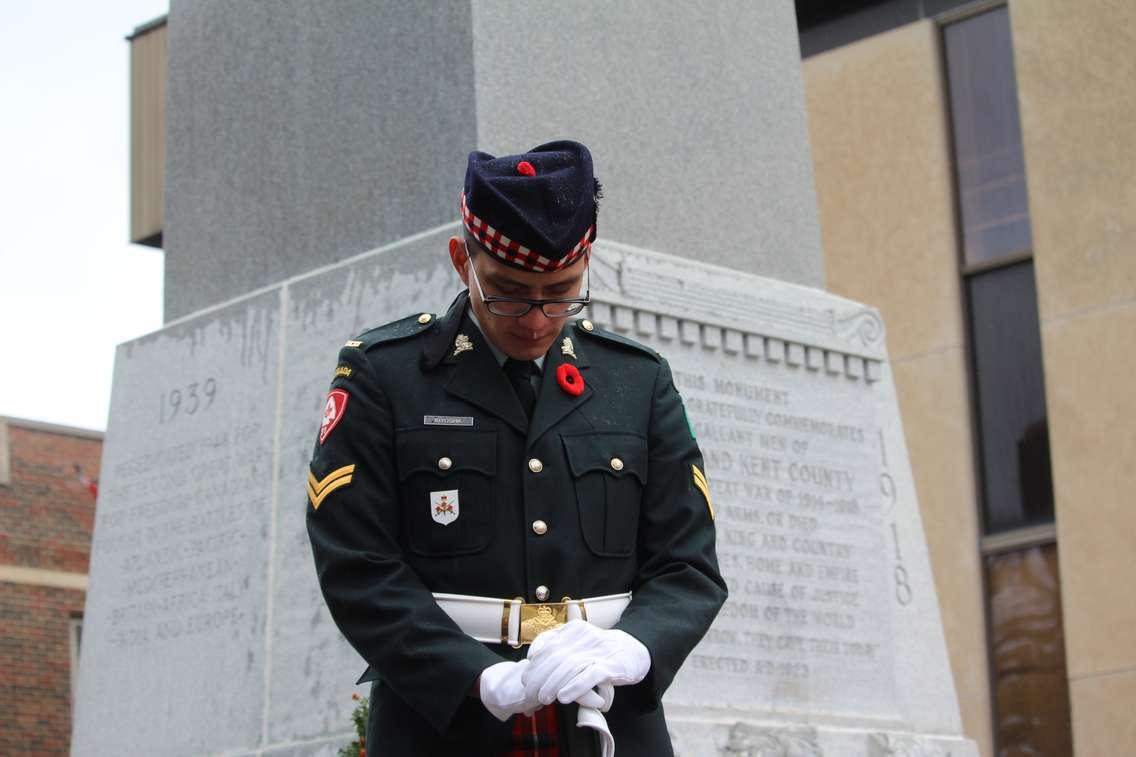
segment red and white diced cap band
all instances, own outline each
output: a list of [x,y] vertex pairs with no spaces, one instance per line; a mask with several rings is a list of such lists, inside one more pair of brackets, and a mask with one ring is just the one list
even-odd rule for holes
[[483,247],[499,259],[512,266],[535,272],[549,272],[559,270],[571,265],[590,249],[594,226],[589,226],[580,242],[559,259],[551,259],[518,243],[473,214],[469,209],[464,191],[461,197],[461,210],[464,226]]

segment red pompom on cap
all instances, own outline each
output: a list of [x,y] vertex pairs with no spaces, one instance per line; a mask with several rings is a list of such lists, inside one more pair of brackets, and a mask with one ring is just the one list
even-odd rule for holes
[[521,161],[516,164],[516,169],[519,174],[531,177],[536,175],[536,169],[529,161]]
[[568,363],[563,363],[556,370],[556,379],[561,389],[571,396],[580,396],[584,391],[585,387],[583,378],[576,366]]

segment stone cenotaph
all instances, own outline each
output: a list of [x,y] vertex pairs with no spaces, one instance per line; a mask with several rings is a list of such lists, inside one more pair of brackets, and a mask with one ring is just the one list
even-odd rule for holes
[[547,5],[481,0],[424,8],[390,2],[292,0],[275,6],[175,0],[171,6],[166,219],[167,326],[118,348],[95,529],[72,744],[73,755],[332,755],[350,740],[351,686],[364,664],[339,634],[321,599],[304,527],[306,467],[336,352],[344,340],[368,327],[412,313],[442,311],[460,286],[443,250],[457,230],[457,192],[468,149],[509,152],[562,136],[590,145],[607,190],[593,262],[591,321],[654,346],[669,360],[705,458],[716,511],[719,558],[732,595],[664,699],[677,755],[975,756],[963,737],[881,323],[873,308],[825,293],[792,3],[574,3]]

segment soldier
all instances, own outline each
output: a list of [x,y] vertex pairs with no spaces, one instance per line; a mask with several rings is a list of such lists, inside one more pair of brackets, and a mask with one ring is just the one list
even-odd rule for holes
[[310,467],[307,521],[322,593],[340,630],[370,666],[361,681],[372,681],[368,755],[611,755],[672,755],[660,699],[686,656],[706,631],[727,595],[714,552],[713,510],[699,451],[665,360],[652,350],[576,317],[588,302],[588,271],[600,194],[586,147],[561,140],[513,157],[471,153],[460,205],[465,234],[449,239],[449,258],[466,287],[441,318],[425,312],[366,332],[342,348]]

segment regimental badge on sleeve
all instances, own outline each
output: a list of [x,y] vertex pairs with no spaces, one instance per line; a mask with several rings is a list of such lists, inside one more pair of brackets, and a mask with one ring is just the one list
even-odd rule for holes
[[341,389],[335,389],[330,391],[325,402],[323,418],[319,434],[319,443],[322,445],[335,427],[344,416],[349,397],[346,391]]
[[692,464],[692,475],[694,486],[704,495],[711,519],[714,520],[715,516],[708,485],[708,482],[704,474],[697,466]]
[[436,522],[444,526],[454,522],[460,515],[459,492],[456,490],[432,491],[429,495],[429,504],[431,517]]

